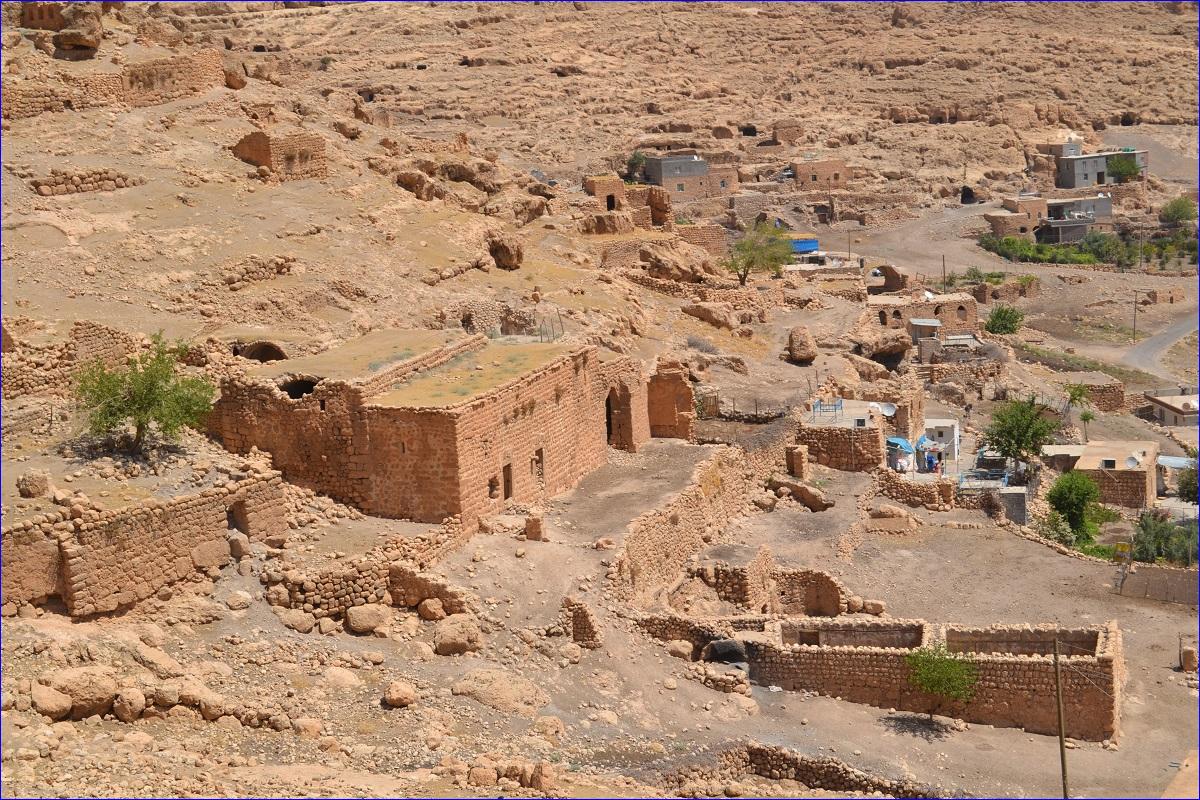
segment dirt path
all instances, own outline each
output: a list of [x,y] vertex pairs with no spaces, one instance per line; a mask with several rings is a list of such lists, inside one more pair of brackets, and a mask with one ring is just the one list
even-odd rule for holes
[[1167,328],[1128,348],[1121,360],[1127,365],[1175,378],[1179,378],[1162,363],[1162,356],[1177,342],[1198,330],[1197,309],[1192,308],[1186,314],[1170,324]]
[[944,254],[947,271],[961,271],[971,265],[990,271],[1011,271],[1015,265],[999,257],[978,248],[973,241],[962,237],[963,229],[969,224],[979,224],[983,221],[976,218],[1000,208],[1000,203],[996,202],[951,208],[888,228],[859,234],[862,243],[855,246],[862,253],[887,259],[907,274],[922,273],[940,276]]

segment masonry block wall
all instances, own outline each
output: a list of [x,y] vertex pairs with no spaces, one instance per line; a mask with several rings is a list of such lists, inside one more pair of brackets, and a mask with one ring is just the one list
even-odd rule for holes
[[1087,402],[1097,410],[1107,412],[1115,412],[1123,410],[1125,406],[1125,387],[1122,381],[1114,379],[1110,383],[1096,384],[1088,384]]
[[694,435],[694,426],[696,415],[695,398],[686,365],[679,362],[659,362],[656,372],[651,376],[647,392],[647,402],[650,433],[652,437],[691,440]]
[[51,78],[5,79],[3,83],[3,119],[31,118],[42,113],[78,110],[122,104],[134,107],[142,107],[164,103],[224,85],[224,72],[219,50],[208,48],[189,54],[151,61],[125,65],[120,72],[92,73],[83,75],[59,74]]
[[24,2],[20,4],[21,10],[21,17],[20,21],[21,27],[44,30],[59,31],[63,28],[65,21],[61,11],[62,3],[56,2]]
[[907,299],[897,302],[882,295],[868,301],[868,309],[872,318],[885,327],[908,329],[913,318],[935,318],[941,322],[941,335],[978,332],[978,304],[974,297],[965,293],[956,293],[935,298],[931,301]]
[[97,359],[109,365],[120,363],[141,349],[141,338],[113,328],[89,321],[75,321],[64,339],[40,345],[27,344],[19,338],[14,340],[12,350],[5,356],[2,380],[2,391],[4,399],[36,394],[64,397],[70,393],[76,374],[82,367]]
[[883,430],[877,427],[860,428],[807,426],[801,423],[797,435],[797,443],[807,446],[810,459],[819,464],[844,471],[869,471],[885,464],[885,439]]
[[129,176],[115,170],[94,169],[77,171],[53,169],[49,177],[31,180],[31,188],[41,196],[52,196],[97,191],[112,191],[142,184],[145,179]]
[[1076,470],[1091,478],[1099,487],[1101,502],[1136,509],[1146,508],[1154,503],[1157,493],[1155,468],[1144,470],[1110,469],[1080,469]]
[[248,134],[231,147],[233,154],[242,160],[257,166],[270,168],[274,179],[284,181],[327,177],[326,142],[319,134],[308,132],[301,132],[286,134],[269,134],[260,130]]
[[680,238],[689,243],[700,247],[716,257],[724,256],[727,248],[727,232],[721,225],[678,225],[673,230]]
[[845,161],[841,159],[828,159],[819,161],[804,161],[792,163],[794,178],[797,188],[803,190],[842,189],[846,187],[850,171]]
[[55,595],[61,598],[72,615],[85,616],[128,607],[196,570],[227,563],[230,555],[226,536],[238,529],[257,540],[287,530],[281,475],[271,471],[251,474],[225,485],[167,500],[155,499],[113,510],[86,509],[76,516],[68,508],[16,523],[3,530],[4,561],[3,595],[6,606],[42,602]]

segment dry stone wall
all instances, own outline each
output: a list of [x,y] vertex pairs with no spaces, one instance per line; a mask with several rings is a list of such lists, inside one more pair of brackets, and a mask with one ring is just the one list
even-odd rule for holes
[[97,359],[109,365],[120,363],[138,351],[142,345],[141,339],[114,328],[88,321],[75,321],[65,339],[42,344],[25,343],[18,337],[13,350],[5,354],[2,387],[4,399],[33,395],[69,396],[78,369]]
[[679,225],[674,228],[674,232],[684,241],[702,248],[715,257],[723,257],[727,248],[727,232],[721,225]]
[[41,196],[58,196],[68,194],[98,191],[110,191],[140,185],[145,182],[143,178],[130,176],[112,169],[100,169],[77,171],[58,169],[52,169],[49,177],[32,180],[31,187]]
[[883,466],[885,458],[884,431],[877,427],[855,428],[831,426],[811,426],[800,423],[797,433],[797,442],[807,447],[810,460],[832,468],[847,471],[868,471]]

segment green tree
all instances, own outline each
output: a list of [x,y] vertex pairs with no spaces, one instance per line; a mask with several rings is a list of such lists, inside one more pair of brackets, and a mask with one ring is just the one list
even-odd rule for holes
[[1000,406],[993,412],[991,421],[985,431],[987,445],[1003,456],[1025,464],[1029,463],[1040,454],[1043,447],[1048,443],[1059,426],[1057,422],[1043,416],[1043,407],[1032,398],[1028,400],[1008,402]]
[[129,359],[124,367],[109,367],[98,360],[84,367],[79,373],[76,393],[87,413],[88,430],[95,435],[110,436],[131,423],[135,431],[129,446],[135,452],[141,451],[152,424],[163,438],[176,439],[182,428],[201,424],[211,409],[215,392],[213,386],[203,379],[177,374],[177,364],[188,348],[183,342],[168,344],[160,333],[153,336],[151,350]]
[[[975,665],[959,654],[949,652],[941,643],[931,647],[924,647],[914,650],[905,657],[909,670],[908,680],[917,689],[940,698],[967,702],[972,698],[978,677]],[[928,712],[931,716],[942,707],[942,699]]]
[[628,178],[633,179],[639,174],[646,164],[646,156],[641,150],[635,150],[628,158],[626,164],[626,173]]
[[1178,498],[1190,503],[1200,503],[1200,496],[1198,496],[1197,473],[1197,448],[1189,448],[1188,454],[1191,460],[1188,466],[1179,472],[1177,483],[1177,494]]
[[1068,384],[1064,387],[1067,399],[1065,411],[1065,417],[1068,422],[1070,421],[1072,409],[1088,405],[1089,387],[1084,384]]
[[1125,183],[1141,175],[1141,169],[1133,155],[1121,154],[1112,156],[1107,159],[1107,173],[1119,183]]
[[1170,201],[1164,205],[1160,212],[1160,219],[1167,223],[1177,223],[1195,221],[1198,215],[1196,203],[1187,196],[1182,196]]
[[1176,564],[1189,566],[1197,561],[1197,527],[1194,519],[1181,524],[1171,520],[1164,512],[1148,512],[1142,514],[1137,522],[1132,544],[1133,559],[1153,564],[1161,558]]
[[1013,334],[1021,327],[1024,317],[1023,313],[1011,306],[998,304],[991,311],[985,323],[985,330],[990,333],[997,334]]
[[1055,482],[1049,491],[1046,498],[1051,507],[1065,518],[1077,538],[1087,538],[1089,534],[1086,516],[1088,506],[1098,500],[1100,495],[1099,488],[1090,477],[1080,471],[1070,471],[1061,475]]
[[1080,413],[1079,418],[1083,426],[1083,435],[1085,443],[1088,441],[1087,429],[1088,423],[1094,421],[1096,415],[1089,409],[1085,409]]
[[764,222],[757,224],[738,242],[734,246],[731,254],[725,263],[726,268],[737,276],[740,285],[745,286],[751,272],[771,272],[778,274],[784,264],[791,262],[793,254],[791,242],[781,235],[780,231],[770,224]]

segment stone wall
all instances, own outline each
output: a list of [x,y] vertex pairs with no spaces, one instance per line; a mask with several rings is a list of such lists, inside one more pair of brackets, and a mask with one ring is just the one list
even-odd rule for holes
[[70,429],[70,414],[73,404],[66,399],[54,397],[26,397],[5,402],[3,412],[2,438],[5,447],[24,439],[34,439],[49,436],[56,432],[64,432]]
[[980,385],[985,381],[999,377],[1004,374],[1005,363],[994,359],[976,359],[978,360],[921,365],[917,366],[916,371],[918,375],[933,383],[954,382],[961,383],[968,387]]
[[193,571],[224,564],[231,556],[226,536],[239,530],[255,540],[286,531],[286,505],[279,473],[254,470],[227,484],[167,500],[154,499],[110,511],[74,506],[15,523],[4,529],[3,595],[5,604],[41,603],[51,596],[61,597],[71,615],[83,616],[114,611],[150,597],[162,587],[189,576]]
[[79,75],[60,73],[49,78],[5,79],[3,83],[3,119],[31,118],[42,113],[78,110],[122,104],[132,107],[142,107],[164,103],[224,85],[225,81],[220,51],[214,49],[204,49],[191,54],[125,65],[120,72],[94,73]]
[[95,191],[114,191],[118,189],[139,185],[145,182],[143,178],[129,176],[115,170],[98,169],[77,171],[58,169],[52,169],[49,177],[31,180],[31,188],[41,196],[52,196]]
[[885,438],[883,430],[877,427],[855,428],[832,426],[810,426],[800,422],[797,434],[797,443],[807,446],[810,460],[831,468],[848,471],[869,471],[885,464]]
[[1153,505],[1157,492],[1155,469],[1152,464],[1150,469],[1139,470],[1117,469],[1076,469],[1089,477],[1098,485],[1101,502],[1135,509],[1141,509]]
[[702,248],[717,258],[724,256],[727,249],[727,233],[725,228],[719,225],[679,225],[674,228],[675,233],[686,242]]
[[663,785],[668,793],[687,793],[696,785],[723,786],[752,775],[773,780],[793,780],[813,790],[832,792],[844,792],[857,796],[879,795],[898,798],[924,798],[945,796],[942,791],[907,780],[892,780],[871,775],[858,770],[839,760],[828,756],[807,756],[781,747],[749,742],[718,754],[714,757],[706,756],[707,760],[676,769],[664,776]]
[[703,549],[720,534],[730,519],[748,511],[747,499],[751,483],[747,478],[745,456],[739,449],[722,446],[696,466],[688,485],[660,508],[643,514],[628,524],[622,548],[609,575],[616,581],[618,591],[636,605],[645,605],[657,593],[675,580],[690,557]]
[[1123,382],[1113,379],[1111,383],[1095,384],[1088,384],[1087,403],[1097,410],[1107,412],[1119,412],[1125,409],[1126,392]]
[[248,134],[231,147],[232,154],[242,160],[270,171],[267,177],[274,182],[326,177],[328,171],[325,140],[318,134],[310,132],[269,133],[259,130]]
[[940,335],[978,332],[979,327],[977,302],[973,296],[962,292],[936,297],[932,300],[921,300],[910,298],[896,300],[891,296],[877,296],[868,301],[868,309],[871,319],[884,327],[910,329],[910,320],[935,318],[941,322]]
[[572,641],[584,648],[595,649],[603,645],[603,636],[598,626],[591,610],[586,604],[574,597],[564,597],[559,616],[559,626]]
[[846,187],[851,171],[843,159],[827,159],[819,161],[807,161],[793,162],[792,166],[795,183],[798,189],[804,191],[831,189],[842,189]]
[[913,507],[920,506],[954,506],[956,497],[956,483],[950,478],[940,478],[932,482],[917,482],[906,478],[890,469],[882,468],[876,472],[875,477],[879,493]]
[[65,21],[61,10],[63,4],[59,2],[23,2],[19,4],[21,10],[20,23],[21,27],[35,29],[58,31],[64,27]]
[[676,438],[692,441],[694,434],[694,427],[696,416],[695,396],[689,378],[690,373],[686,365],[679,362],[668,362],[660,361],[655,372],[650,379],[647,392],[647,406],[650,435],[657,438]]
[[48,395],[64,397],[69,395],[76,375],[82,367],[95,360],[111,365],[120,363],[141,349],[141,339],[111,327],[89,321],[75,321],[65,338],[44,344],[30,344],[17,337],[14,348],[4,357],[2,387],[3,399],[9,399],[29,395]]

